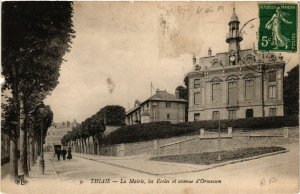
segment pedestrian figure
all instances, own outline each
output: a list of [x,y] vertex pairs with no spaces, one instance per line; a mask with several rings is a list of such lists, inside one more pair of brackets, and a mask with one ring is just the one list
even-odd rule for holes
[[66,158],[66,156],[67,152],[65,148],[63,148],[62,151],[63,160],[67,159]]
[[72,159],[71,148],[69,146],[68,151],[67,159],[70,159],[68,160]]
[[58,160],[59,162],[60,160],[61,151],[60,148],[57,148],[57,152],[56,152]]

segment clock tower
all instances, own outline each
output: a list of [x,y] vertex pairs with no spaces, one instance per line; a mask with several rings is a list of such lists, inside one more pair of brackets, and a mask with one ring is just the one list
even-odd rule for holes
[[239,59],[240,43],[243,39],[241,34],[239,30],[239,22],[240,24],[238,17],[235,12],[235,7],[233,7],[233,13],[230,20],[229,24],[229,32],[226,37],[226,41],[229,45],[229,51],[228,49],[229,59],[229,64],[232,65],[236,65]]

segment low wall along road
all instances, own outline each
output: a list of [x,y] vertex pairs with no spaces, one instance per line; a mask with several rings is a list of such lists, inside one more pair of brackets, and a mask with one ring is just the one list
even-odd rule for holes
[[[87,148],[76,149],[73,144],[73,150],[78,153],[84,153],[111,156],[127,156],[144,154],[155,155],[163,155],[184,154],[188,153],[211,152],[218,150],[219,133],[215,132],[209,132],[201,129],[198,133],[194,134],[170,138],[148,141],[113,145],[99,146],[94,153],[90,151],[85,152],[85,150],[93,150],[94,148],[91,149]],[[220,140],[221,150],[227,150],[250,147],[256,147],[275,146],[292,143],[298,141],[298,127],[293,127],[291,128],[286,128],[263,130],[246,132],[242,131],[236,131],[232,128],[228,128],[227,132],[220,133]]]

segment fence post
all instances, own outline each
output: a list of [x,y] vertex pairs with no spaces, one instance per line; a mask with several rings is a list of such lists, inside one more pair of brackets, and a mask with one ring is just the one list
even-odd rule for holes
[[228,135],[232,137],[232,127],[228,127]]
[[157,155],[158,153],[158,140],[153,140],[154,150],[154,154]]
[[204,136],[205,132],[204,128],[201,128],[200,131],[200,138]]
[[120,156],[125,156],[125,144],[123,143],[121,144],[120,145]]
[[289,134],[289,128],[288,127],[284,127],[284,136],[283,134],[284,138],[288,138]]

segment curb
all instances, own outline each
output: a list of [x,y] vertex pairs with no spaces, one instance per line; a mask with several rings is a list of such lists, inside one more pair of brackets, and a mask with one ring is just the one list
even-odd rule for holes
[[143,173],[151,175],[159,176],[160,175],[168,175],[183,174],[188,173],[199,172],[208,170],[227,165],[241,162],[253,160],[269,156],[285,153],[290,151],[288,150],[282,150],[280,151],[275,152],[259,155],[255,156],[241,159],[228,161],[212,165],[206,168],[201,169],[175,173],[154,173],[148,172],[141,170],[136,169],[125,166],[120,165],[102,161],[97,160],[88,158],[81,156],[75,155],[78,157],[93,161],[102,163],[110,165],[127,169]]
[[290,151],[286,150],[283,150],[281,151],[280,151],[264,154],[251,157],[235,160],[228,161],[216,164],[214,164],[211,166],[202,169],[189,171],[177,173],[166,173],[161,175],[169,175],[182,174],[187,173],[198,172],[213,169],[218,167],[225,166],[231,164],[239,163],[241,162],[253,160],[269,156],[285,153]]

